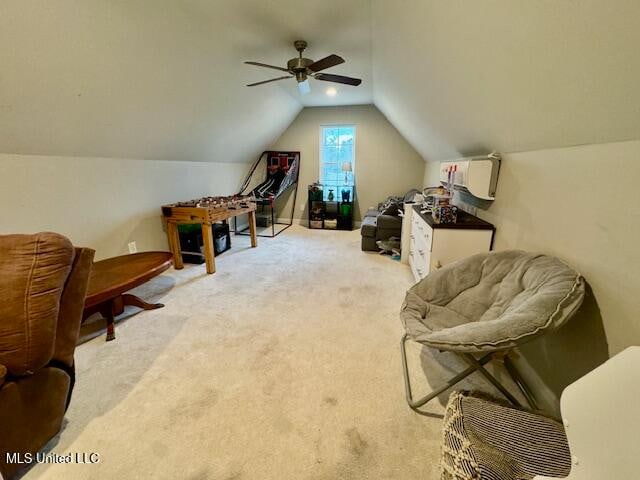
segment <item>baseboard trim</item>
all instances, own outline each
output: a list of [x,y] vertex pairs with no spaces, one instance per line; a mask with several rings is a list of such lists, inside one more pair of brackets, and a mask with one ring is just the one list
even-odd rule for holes
[[[294,218],[293,221],[293,225],[299,225],[304,227],[308,227],[308,219]],[[289,224],[291,218],[285,218],[277,217],[275,219],[276,223],[281,224]],[[362,222],[360,221],[354,221],[354,230],[357,230],[361,228]],[[240,230],[244,228],[248,228],[248,223],[243,223],[238,222],[238,229]]]

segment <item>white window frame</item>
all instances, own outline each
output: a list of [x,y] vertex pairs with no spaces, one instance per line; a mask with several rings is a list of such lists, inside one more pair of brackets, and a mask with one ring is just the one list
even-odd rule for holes
[[327,124],[321,124],[319,130],[319,171],[318,169],[319,176],[319,180],[322,184],[324,180],[322,177],[324,163],[323,158],[324,135],[323,133],[325,128],[343,128],[347,127],[352,128],[354,133],[353,144],[353,151],[351,163],[352,167],[351,176],[353,181],[353,185],[355,188],[356,154],[357,132],[357,125],[350,123],[329,123]]

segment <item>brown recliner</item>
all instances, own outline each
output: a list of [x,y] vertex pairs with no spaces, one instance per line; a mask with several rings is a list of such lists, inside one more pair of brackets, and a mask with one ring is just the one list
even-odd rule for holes
[[[78,336],[94,251],[86,248],[74,248],[68,239],[55,233],[40,233],[31,235],[0,235],[0,471],[6,480],[24,465],[13,462],[17,459],[24,460],[27,453],[34,454],[59,432],[65,412],[70,400],[75,379],[73,354]],[[11,460],[6,453],[19,454]]]

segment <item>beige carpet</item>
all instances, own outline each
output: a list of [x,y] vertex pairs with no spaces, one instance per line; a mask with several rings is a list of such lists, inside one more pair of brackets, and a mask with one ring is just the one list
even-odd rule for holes
[[[188,266],[180,272],[172,269],[140,290],[143,295],[166,304],[166,308],[134,314],[117,324],[117,341],[105,343],[102,334],[76,349],[77,383],[63,432],[50,446],[53,452],[99,452],[102,462],[96,465],[38,465],[26,474],[25,479],[130,479],[134,478],[223,479],[437,479],[441,418],[420,416],[405,405],[399,349],[402,328],[397,315],[406,289],[413,283],[409,268],[387,257],[360,252],[358,232],[311,231],[297,225],[274,239],[260,239],[258,249],[248,249],[248,237],[234,237],[232,250],[218,257],[216,275],[205,275],[203,266]],[[456,364],[442,363],[442,355],[424,351],[420,369],[419,349],[413,348],[416,380],[425,386],[447,376]],[[435,400],[428,409],[442,414],[442,404]]]

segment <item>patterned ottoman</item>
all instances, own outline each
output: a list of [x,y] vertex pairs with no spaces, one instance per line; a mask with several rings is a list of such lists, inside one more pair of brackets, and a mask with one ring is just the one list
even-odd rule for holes
[[462,392],[454,392],[450,397],[445,413],[441,462],[441,480],[531,480],[537,475],[565,477],[569,474],[571,466],[571,458],[564,428],[559,422],[537,414],[520,410]]

